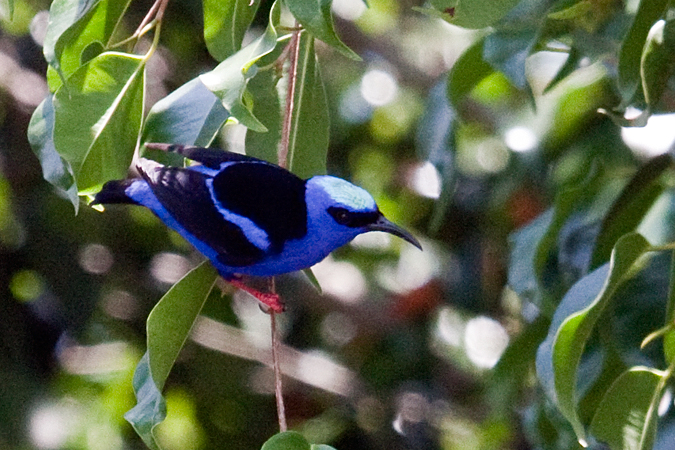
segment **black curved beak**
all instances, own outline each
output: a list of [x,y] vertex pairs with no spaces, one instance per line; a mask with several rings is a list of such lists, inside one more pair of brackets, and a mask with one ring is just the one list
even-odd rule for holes
[[406,230],[390,221],[381,215],[376,222],[369,225],[367,227],[369,231],[381,231],[389,233],[399,237],[405,240],[418,248],[422,251],[422,246],[414,236]]

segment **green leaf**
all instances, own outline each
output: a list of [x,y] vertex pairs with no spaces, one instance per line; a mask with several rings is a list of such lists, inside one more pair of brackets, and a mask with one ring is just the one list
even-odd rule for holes
[[277,33],[275,27],[279,20],[279,5],[275,2],[271,10],[269,22],[265,33],[253,42],[225,60],[211,71],[200,76],[200,79],[206,87],[220,98],[223,105],[230,113],[234,117],[247,127],[255,131],[264,132],[266,128],[251,112],[252,106],[244,104],[244,96],[249,79],[256,75],[257,71],[255,64],[261,57],[273,51],[277,44]]
[[534,28],[525,28],[516,30],[498,30],[486,37],[483,48],[483,58],[488,63],[496,70],[504,74],[514,86],[521,90],[528,87],[525,64],[527,58],[530,54],[536,42],[538,34],[538,29]]
[[675,360],[675,250],[671,254],[670,277],[669,284],[665,318],[665,324],[671,328],[667,331],[666,331],[663,337],[663,349],[666,361],[671,366]]
[[668,82],[675,69],[675,21],[671,20],[667,21],[663,20],[659,20],[654,25],[649,32],[641,58],[640,72],[642,81],[643,93],[648,109],[653,111],[657,105],[667,87]]
[[544,310],[545,314],[552,310],[553,306],[546,295],[557,280],[549,278],[546,284],[550,287],[544,291],[544,271],[553,253],[559,245],[559,234],[574,212],[579,210],[580,205],[585,205],[596,192],[602,172],[591,166],[589,173],[583,181],[565,189],[561,189],[554,201],[554,208],[542,214],[524,228],[512,234],[510,241],[511,251],[509,272],[508,277],[510,286],[520,295],[531,301]]
[[314,287],[318,292],[320,294],[322,293],[322,289],[320,284],[318,280],[311,269],[312,268],[307,268],[302,271],[308,280]]
[[131,0],[118,1],[114,0],[87,1],[77,0],[56,0],[52,5],[50,11],[50,21],[45,40],[44,53],[48,63],[55,69],[58,76],[48,76],[50,90],[55,91],[60,85],[62,80],[66,79],[80,67],[88,61],[109,48],[110,41],[121,19]]
[[314,38],[307,33],[302,32],[300,39],[300,45],[296,81],[293,114],[292,112],[287,163],[287,168],[303,179],[316,175],[326,174],[326,164],[329,141],[329,127],[328,106],[324,86],[321,78],[318,61],[314,51]]
[[567,58],[565,62],[553,78],[548,84],[542,93],[547,93],[558,85],[563,80],[577,69],[583,58],[583,55],[576,46],[571,47]]
[[657,411],[661,395],[662,374],[656,370],[645,367],[633,367],[617,378],[606,393],[602,400],[590,425],[590,432],[596,440],[606,443],[612,449],[651,450],[656,434]]
[[[156,103],[151,109],[144,123],[142,133],[141,142],[173,143],[206,147],[214,140],[222,126],[230,115],[223,106],[218,97],[206,88],[199,78],[195,78],[177,89]],[[146,150],[144,156],[150,155],[159,162],[179,164],[182,157],[173,160],[172,156],[181,156],[169,152]]]
[[28,129],[28,140],[41,165],[44,179],[56,187],[62,195],[71,201],[77,214],[79,207],[79,199],[74,174],[70,163],[60,156],[54,145],[54,115],[53,96],[49,94],[36,109],[31,118]]
[[508,284],[520,297],[541,306],[543,295],[540,285],[540,277],[541,271],[552,249],[551,228],[555,215],[554,209],[549,209],[524,227],[511,234],[509,238],[510,250],[510,260],[508,272]]
[[650,245],[640,234],[628,234],[620,239],[615,245],[610,262],[597,269],[576,283],[566,294],[555,313],[547,338],[538,350],[537,361],[537,372],[540,379],[556,403],[559,410],[571,424],[582,446],[586,441],[586,433],[577,411],[577,374],[582,353],[596,323],[602,312],[612,299],[619,286],[633,275],[636,269],[636,263],[640,257],[651,249]]
[[260,0],[203,0],[204,30],[204,38],[209,53],[218,61],[222,61],[240,50],[243,38],[254,18],[260,4]]
[[[261,159],[274,163],[278,163],[278,151],[282,128],[282,115],[280,97],[277,86],[280,76],[273,66],[265,70],[261,70],[248,84],[248,90],[255,100],[253,111],[256,117],[260,117],[268,131],[264,132],[256,132],[252,130],[247,130],[245,144],[246,154]],[[275,50],[259,60],[258,65],[263,66],[271,66],[281,54],[285,46],[280,39]]]
[[149,447],[154,449],[158,447],[152,430],[166,417],[166,407],[161,391],[170,372],[217,278],[217,273],[209,262],[205,261],[187,274],[168,291],[152,310],[147,320],[147,351],[137,367],[133,382],[138,404],[124,415]]
[[14,12],[14,0],[7,0],[8,6],[8,16],[10,21],[13,20]]
[[665,190],[667,183],[663,178],[663,174],[669,169],[673,169],[673,159],[668,153],[652,159],[637,172],[623,190],[619,197],[613,204],[610,210],[604,218],[596,241],[591,263],[591,267],[595,268],[609,259],[612,248],[618,239],[623,235],[636,229],[661,193]]
[[419,11],[441,18],[452,24],[465,28],[475,29],[482,28],[492,25],[502,18],[518,4],[520,0],[471,0],[467,1],[457,0],[432,0],[431,3],[434,9],[413,8]]
[[448,98],[454,108],[457,110],[463,101],[484,78],[494,73],[494,68],[483,59],[483,51],[484,39],[481,39],[464,52],[454,64],[449,74],[448,83]]
[[342,42],[335,31],[331,11],[332,0],[286,0],[285,3],[295,18],[306,30],[316,38],[321,40],[334,48],[347,57],[360,62],[361,58]]
[[334,447],[328,446],[330,445],[320,444],[312,444],[310,448],[312,449],[310,450],[335,450]]
[[263,444],[261,450],[313,450],[309,443],[300,433],[293,431],[288,431],[286,432],[279,433],[273,436]]
[[62,34],[86,15],[95,7],[99,0],[54,0],[51,4],[49,14],[49,22],[43,45],[43,51],[46,61],[51,65],[55,67],[59,66],[57,44]]
[[140,129],[142,119],[144,95],[144,60],[140,57],[111,52],[100,55],[76,71],[68,81],[68,89],[60,88],[54,95],[55,120],[54,133],[54,143],[57,150],[72,166],[80,194],[96,192],[105,181],[117,178],[124,178],[131,162]]
[[628,105],[632,101],[640,85],[641,79],[640,73],[641,61],[643,50],[649,31],[653,25],[663,14],[668,1],[666,0],[641,0],[636,15],[630,28],[622,43],[619,55],[617,84],[623,100],[621,104]]

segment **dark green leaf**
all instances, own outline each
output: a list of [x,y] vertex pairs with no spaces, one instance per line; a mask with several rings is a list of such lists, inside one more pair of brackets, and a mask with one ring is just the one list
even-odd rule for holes
[[668,153],[652,159],[639,170],[624,189],[619,197],[613,204],[609,212],[604,218],[595,246],[591,262],[591,267],[595,268],[609,259],[612,248],[618,239],[623,235],[634,230],[642,221],[653,204],[666,187],[666,183],[662,176],[667,170],[673,168],[673,159]]
[[482,28],[492,25],[501,19],[519,3],[519,0],[474,0],[470,1],[450,0],[432,0],[433,9],[415,8],[417,10],[443,19],[452,24],[465,28],[475,29]]
[[279,7],[276,1],[271,10],[269,22],[265,33],[256,40],[222,62],[213,70],[199,77],[206,87],[219,97],[226,110],[241,123],[250,129],[261,132],[267,131],[266,127],[251,113],[252,106],[244,104],[244,96],[248,82],[257,72],[256,62],[263,56],[273,51],[277,44],[277,38],[276,25],[279,20]]
[[[559,241],[562,237],[561,230],[569,221],[575,211],[579,211],[581,205],[585,205],[590,197],[596,192],[602,172],[591,167],[590,172],[583,181],[565,189],[561,189],[554,201],[554,208],[542,214],[530,224],[512,235],[510,240],[511,248],[511,261],[508,278],[510,286],[519,294],[538,305],[546,314],[550,313],[555,305],[548,301],[544,287],[544,274],[545,268],[558,246],[565,244]],[[549,285],[560,280],[549,279]],[[578,227],[582,227],[587,224],[582,220]]]
[[329,446],[324,444],[312,444],[310,448],[312,449],[310,450],[335,450],[334,447]]
[[596,440],[606,443],[612,449],[651,450],[656,434],[657,410],[661,396],[661,390],[662,374],[656,370],[644,367],[633,367],[615,380],[603,398],[590,425],[590,432]]
[[[511,250],[508,277],[509,286],[522,298],[540,306],[543,295],[540,285],[540,278],[542,267],[551,251],[550,229],[555,216],[554,210],[550,209],[519,230],[511,234],[509,241]],[[548,236],[548,241],[543,240]]]
[[[282,125],[282,114],[279,94],[277,86],[280,76],[271,66],[268,70],[261,70],[249,83],[247,88],[255,100],[252,112],[264,122],[267,132],[256,132],[252,130],[247,130],[246,137],[246,154],[274,163],[278,163],[278,151]],[[279,42],[276,49],[272,52],[260,59],[259,64],[263,66],[271,65],[280,55],[285,45]]]
[[675,70],[675,21],[671,20],[668,21],[658,20],[651,29],[648,35],[642,55],[641,60],[640,72],[642,81],[643,93],[648,109],[654,110],[667,87],[668,81]]
[[[151,109],[144,123],[141,142],[173,143],[206,147],[212,142],[229,116],[218,97],[205,87],[199,78],[195,78],[156,103]],[[144,155],[149,155],[160,162],[176,164],[183,157],[175,159],[170,157],[177,155],[161,151],[146,150]]]
[[285,2],[291,12],[296,19],[310,34],[336,49],[344,55],[354,60],[360,60],[361,58],[342,42],[337,35],[334,28],[331,10],[332,0],[286,0]]
[[327,101],[317,59],[314,50],[314,39],[310,34],[302,32],[300,39],[300,48],[298,60],[293,113],[291,119],[291,125],[287,161],[287,168],[302,178],[308,178],[315,175],[321,175],[326,173],[326,164],[329,139],[329,122]]
[[254,18],[260,4],[260,0],[203,0],[204,28],[204,38],[210,54],[218,61],[222,61],[240,50],[244,35]]
[[462,54],[453,66],[449,74],[448,83],[448,98],[452,106],[457,110],[466,96],[470,94],[477,85],[486,77],[494,73],[494,68],[483,59],[483,51],[484,39],[477,42]]
[[619,90],[623,99],[622,103],[626,105],[630,104],[636,93],[640,85],[640,64],[644,47],[649,31],[653,25],[663,14],[668,1],[666,0],[641,0],[635,17],[631,27],[623,41],[619,54],[618,73],[617,81]]
[[188,273],[167,292],[153,309],[147,320],[147,352],[137,367],[134,377],[134,387],[138,404],[124,416],[131,423],[147,445],[154,449],[158,448],[152,431],[166,416],[166,406],[161,394],[165,382],[217,278],[217,273],[210,263],[205,262]]
[[300,433],[293,431],[288,431],[286,432],[278,433],[265,442],[261,449],[262,450],[313,450],[309,443]]
[[557,86],[558,84],[577,69],[583,57],[582,53],[575,47],[572,47],[569,52],[568,56],[564,64],[558,71],[552,80],[548,84],[542,93],[546,93]]
[[672,365],[675,360],[675,251],[671,252],[670,275],[667,303],[666,305],[665,324],[671,327],[663,336],[663,350],[667,363]]
[[636,269],[636,263],[640,257],[651,249],[650,245],[640,234],[630,234],[621,238],[616,244],[609,264],[600,267],[576,283],[565,296],[557,309],[550,327],[548,337],[540,347],[537,356],[537,374],[561,412],[572,425],[581,444],[586,441],[586,433],[577,411],[577,374],[582,353],[598,318],[609,303],[619,286],[633,275]]
[[496,70],[504,74],[514,86],[520,89],[525,89],[528,85],[525,70],[525,63],[528,56],[529,56],[536,41],[538,29],[525,29],[516,30],[498,30],[485,38],[483,49],[483,58],[488,63]]
[[44,178],[58,189],[60,193],[71,201],[77,214],[79,207],[79,199],[72,167],[65,159],[60,156],[54,145],[54,117],[53,96],[49,94],[36,109],[31,118],[28,129],[28,139],[32,148],[41,164]]
[[78,69],[68,81],[68,90],[63,87],[56,92],[54,98],[55,116],[54,143],[61,156],[70,163],[74,172],[80,194],[96,192],[105,181],[117,178],[124,178],[131,162],[141,125],[144,96],[144,60],[140,57],[117,53],[104,53]]

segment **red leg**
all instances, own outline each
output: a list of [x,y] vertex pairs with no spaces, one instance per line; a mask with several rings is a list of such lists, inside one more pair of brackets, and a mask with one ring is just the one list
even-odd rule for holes
[[277,313],[281,313],[286,309],[278,294],[268,293],[261,292],[247,285],[239,279],[235,278],[229,278],[225,280],[233,286],[250,294],[260,301],[262,303],[266,305],[273,311]]

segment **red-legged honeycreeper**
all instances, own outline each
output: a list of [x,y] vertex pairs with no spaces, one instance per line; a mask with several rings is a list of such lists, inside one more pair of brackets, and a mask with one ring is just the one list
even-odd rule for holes
[[176,231],[209,259],[222,277],[236,286],[249,292],[276,312],[283,311],[283,306],[276,294],[258,292],[239,281],[239,275],[269,277],[308,268],[325,258],[330,252],[346,244],[359,234],[371,231],[384,231],[400,237],[421,249],[419,242],[408,232],[385,218],[368,192],[342,179],[330,176],[317,176],[304,180],[285,169],[257,158],[216,149],[166,144],[146,144],[147,148],[173,151],[202,164],[185,167],[168,167],[147,159],[140,158],[136,166],[143,178],[108,181],[91,204],[110,204],[117,203],[141,205],[149,209],[168,226]]

